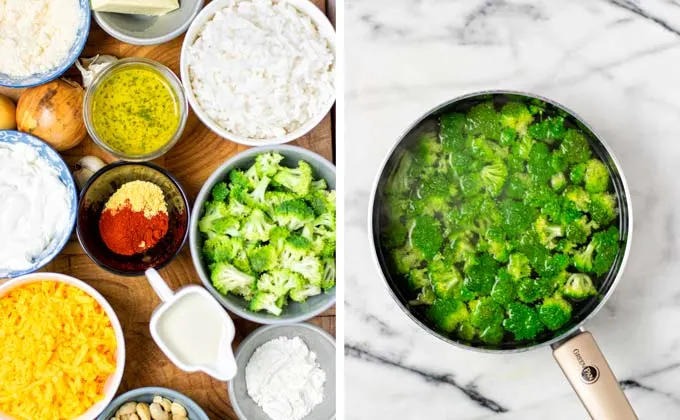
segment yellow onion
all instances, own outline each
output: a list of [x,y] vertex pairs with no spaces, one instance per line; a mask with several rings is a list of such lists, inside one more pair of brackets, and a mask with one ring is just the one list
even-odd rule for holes
[[4,95],[0,95],[0,130],[14,130],[16,127],[16,108],[13,101]]
[[77,83],[63,79],[58,79],[43,85],[29,88],[20,96],[17,106],[17,125],[19,130],[37,136],[59,151],[71,149],[80,143],[87,133],[83,119],[83,111],[84,89]]

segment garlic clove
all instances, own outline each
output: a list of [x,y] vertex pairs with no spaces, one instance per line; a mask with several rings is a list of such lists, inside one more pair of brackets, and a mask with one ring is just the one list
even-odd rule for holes
[[80,70],[83,80],[83,85],[86,89],[89,87],[96,76],[107,67],[119,59],[110,55],[97,55],[90,58],[81,58],[75,62],[76,67]]
[[104,167],[105,163],[99,158],[95,156],[86,156],[76,161],[74,172],[73,171],[74,178],[79,189],[83,188],[91,176],[100,169]]

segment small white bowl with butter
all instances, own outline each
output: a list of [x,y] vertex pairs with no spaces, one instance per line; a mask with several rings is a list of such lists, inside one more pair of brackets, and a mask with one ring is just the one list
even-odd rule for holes
[[184,33],[203,6],[205,0],[92,0],[92,9],[95,20],[100,27],[111,36],[126,43],[137,45],[155,45],[170,41]]
[[161,350],[177,367],[186,372],[203,372],[221,381],[228,381],[236,375],[237,368],[231,344],[235,335],[235,328],[233,322],[227,313],[215,299],[203,287],[192,285],[183,287],[174,293],[155,269],[148,269],[145,274],[152,287],[162,302],[154,311],[151,317],[150,328],[152,337]]

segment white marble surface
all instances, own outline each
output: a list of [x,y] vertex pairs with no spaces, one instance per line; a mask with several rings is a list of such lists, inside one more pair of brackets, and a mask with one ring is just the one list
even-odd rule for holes
[[346,334],[346,419],[587,419],[587,415],[546,349],[508,356],[487,355],[459,350],[434,338],[411,322],[392,301],[373,263],[367,237],[367,209],[371,184],[385,153],[408,125],[432,106],[465,92],[498,88],[526,90],[552,98],[576,111],[607,139],[625,170],[632,191],[635,216],[635,236],[628,268],[613,297],[589,325],[641,419],[680,419],[680,217],[675,210],[680,207],[680,58],[680,3],[676,0],[488,0],[347,0],[345,4],[346,94]]

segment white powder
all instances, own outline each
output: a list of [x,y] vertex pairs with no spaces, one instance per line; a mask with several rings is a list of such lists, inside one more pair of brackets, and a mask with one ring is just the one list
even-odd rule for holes
[[188,66],[191,87],[200,106],[217,124],[234,134],[253,139],[279,138],[295,130],[321,112],[334,98],[333,76],[334,54],[327,39],[323,38],[312,20],[285,1],[259,0],[236,0],[231,6],[218,10],[202,30],[195,42],[188,50]]
[[326,375],[316,361],[316,354],[309,349],[301,338],[297,337],[290,339],[286,337],[280,337],[264,344],[257,348],[248,363],[245,372],[247,391],[250,396],[266,413],[272,420],[298,420],[304,417],[317,405],[323,400],[323,392]]
[[49,71],[60,65],[66,57],[75,41],[77,32],[81,19],[81,13],[78,0],[0,0],[0,72],[16,77],[21,77]]

